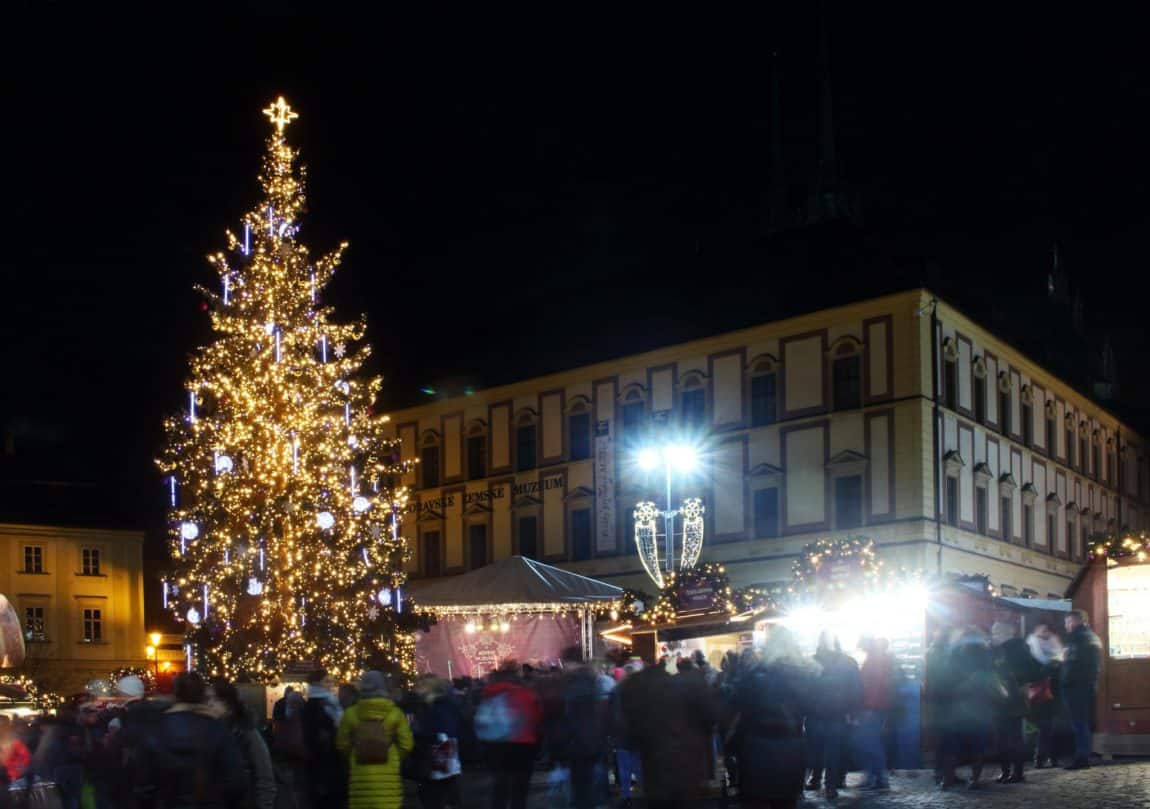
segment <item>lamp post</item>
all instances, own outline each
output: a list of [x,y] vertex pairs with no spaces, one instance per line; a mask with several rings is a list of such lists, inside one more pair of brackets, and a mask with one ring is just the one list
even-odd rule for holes
[[149,636],[150,644],[146,649],[146,655],[152,659],[154,667],[154,672],[157,678],[159,673],[158,654],[159,646],[163,636],[159,633],[151,633]]
[[680,510],[672,508],[672,488],[673,472],[687,473],[695,468],[697,461],[697,452],[691,447],[684,444],[668,444],[660,447],[647,448],[640,452],[638,460],[640,468],[650,472],[662,465],[664,474],[666,499],[664,512],[666,545],[666,569],[669,574],[675,570],[674,522]]

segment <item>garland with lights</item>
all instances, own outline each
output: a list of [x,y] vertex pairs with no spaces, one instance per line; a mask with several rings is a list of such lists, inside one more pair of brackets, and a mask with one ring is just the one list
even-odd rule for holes
[[114,687],[119,681],[125,677],[132,676],[138,677],[144,682],[146,693],[155,693],[157,686],[156,675],[152,669],[141,667],[124,666],[116,669],[109,673],[107,680]]
[[634,620],[640,617],[649,605],[653,604],[655,600],[652,596],[640,590],[624,589],[623,594],[617,600],[596,605],[594,615],[597,620]]
[[859,580],[854,577],[829,578],[826,573],[831,571],[831,566],[848,565],[865,580],[875,578],[883,567],[876,556],[875,543],[870,538],[854,537],[839,540],[823,539],[805,545],[798,559],[794,561],[792,568],[794,587],[799,589],[816,588],[842,589],[859,586]]
[[31,678],[23,674],[5,673],[0,675],[0,686],[13,686],[23,691],[26,696],[26,701],[30,702],[39,710],[54,710],[65,703],[65,698],[57,693],[42,688]]
[[1089,558],[1093,560],[1103,558],[1116,561],[1133,558],[1141,563],[1150,559],[1150,533],[1143,531],[1136,534],[1127,533],[1120,536],[1116,535],[1107,535],[1097,536],[1090,539]]
[[669,573],[654,605],[639,616],[654,626],[675,623],[680,613],[686,610],[697,610],[701,608],[684,602],[684,594],[687,590],[702,588],[711,592],[714,598],[708,610],[730,616],[749,611],[758,611],[777,606],[780,593],[779,589],[768,589],[753,586],[739,589],[732,589],[724,564],[716,563],[705,563],[688,569]]
[[184,626],[195,668],[207,675],[272,682],[295,665],[321,665],[338,679],[351,680],[368,666],[408,675],[414,672],[414,619],[403,590],[409,550],[399,528],[408,493],[396,484],[410,465],[400,462],[398,443],[373,408],[382,380],[360,376],[371,347],[363,342],[366,322],[339,323],[321,299],[347,244],[316,260],[296,237],[305,206],[304,174],[283,131],[298,116],[281,98],[264,112],[274,124],[259,177],[264,197],[242,220],[242,235],[227,232],[228,248],[208,257],[219,278],[218,291],[201,288],[213,338],[191,356],[183,413],[165,420],[166,446],[157,462],[168,489],[172,576],[161,584],[165,605]]

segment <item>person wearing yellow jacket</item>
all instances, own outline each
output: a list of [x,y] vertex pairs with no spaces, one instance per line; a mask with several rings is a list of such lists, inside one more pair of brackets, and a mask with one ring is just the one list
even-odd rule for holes
[[360,700],[345,711],[338,729],[336,747],[349,761],[349,809],[400,809],[403,801],[403,788],[401,776],[401,761],[414,747],[412,732],[404,713],[388,696],[387,685],[383,673],[371,671],[364,674],[359,683]]

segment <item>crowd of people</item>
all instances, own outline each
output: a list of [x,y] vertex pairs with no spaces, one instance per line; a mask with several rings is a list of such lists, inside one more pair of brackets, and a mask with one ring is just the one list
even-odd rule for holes
[[[116,686],[124,701],[111,708],[92,701],[18,727],[0,716],[0,774],[12,786],[0,794],[16,800],[49,781],[65,809],[328,809],[398,809],[414,793],[424,809],[453,809],[463,804],[459,782],[464,766],[489,769],[491,809],[525,809],[533,773],[546,768],[552,805],[586,809],[618,803],[628,809],[637,790],[651,809],[683,805],[724,788],[746,807],[794,807],[805,790],[837,798],[849,769],[863,773],[862,790],[888,790],[890,730],[906,675],[883,638],[865,638],[860,645],[861,666],[830,630],[821,634],[814,657],[805,656],[789,629],[775,625],[761,646],[727,653],[717,669],[700,652],[647,665],[636,658],[586,663],[576,648],[547,669],[507,660],[485,679],[446,680],[424,674],[408,689],[394,688],[381,672],[367,672],[354,684],[338,684],[322,670],[310,675],[305,693],[288,687],[264,723],[226,680],[207,682],[194,672],[178,675],[172,695],[147,695],[140,679],[126,676]],[[1082,611],[1067,616],[1064,637],[1042,625],[1024,640],[1006,623],[995,623],[989,635],[973,627],[938,633],[927,653],[924,700],[926,723],[936,754],[936,782],[944,790],[963,783],[957,769],[970,766],[967,787],[978,788],[985,764],[999,764],[1001,783],[1021,783],[1028,759],[1037,767],[1054,766],[1058,752],[1056,728],[1068,723],[1075,738],[1068,768],[1089,767],[1091,711],[1100,663],[1101,646]],[[1038,730],[1032,743],[1023,732],[1026,724]]]

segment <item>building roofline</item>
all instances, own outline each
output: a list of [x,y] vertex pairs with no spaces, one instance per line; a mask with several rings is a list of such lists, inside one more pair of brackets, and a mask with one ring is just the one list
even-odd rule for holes
[[[622,360],[629,360],[638,365],[658,364],[667,354],[679,354],[684,347],[702,346],[710,342],[719,342],[757,331],[767,326],[777,326],[823,314],[868,304],[931,293],[919,286],[873,298],[858,300],[827,308],[807,310],[785,318],[765,322],[730,331],[725,331],[683,342],[671,343],[644,352],[623,354],[590,364],[576,366],[487,388],[475,389],[475,395],[482,394],[489,399],[498,399],[514,395],[515,390],[530,381],[534,386],[556,382],[573,374],[581,374],[593,379],[610,376],[616,372],[618,363]],[[429,407],[463,403],[474,397],[464,395],[457,395],[396,409],[387,413],[395,422],[398,415],[412,411],[423,410]]]
[[[826,308],[807,310],[791,316],[683,342],[669,344],[647,351],[634,354],[624,354],[594,363],[569,368],[474,391],[490,401],[514,397],[517,390],[529,383],[534,387],[556,383],[573,374],[586,375],[590,380],[615,375],[620,360],[629,360],[638,365],[659,364],[669,354],[680,354],[685,347],[703,346],[710,341],[721,342],[743,335],[748,335],[767,326],[779,326],[815,316],[828,314],[862,305],[874,305],[884,301],[897,301],[904,298],[934,299],[993,337],[1000,344],[1007,347],[1025,362],[1089,401],[1094,408],[1140,440],[1146,440],[1128,422],[1100,403],[1090,394],[1077,388],[1018,348],[1016,344],[968,313],[964,308],[955,304],[948,298],[920,285],[872,298],[865,298]],[[395,422],[403,420],[404,415],[432,407],[440,408],[457,407],[474,397],[458,395],[392,410],[387,415]]]
[[1122,427],[1125,431],[1141,440],[1145,440],[1141,434],[1127,421],[1096,400],[1091,394],[1078,388],[1035,360],[1012,341],[1000,335],[1000,333],[984,325],[982,321],[972,316],[963,308],[954,304],[951,300],[922,287],[919,291],[940,303],[994,337],[996,341],[1007,347],[1026,363],[1043,373],[1090,402],[1092,407]]
[[147,532],[143,529],[133,529],[111,528],[106,529],[68,526],[49,524],[12,523],[0,522],[0,535],[19,534],[33,536],[60,536],[61,534],[76,535],[80,537],[107,538],[111,535],[117,535],[123,539],[138,539],[142,542]]

